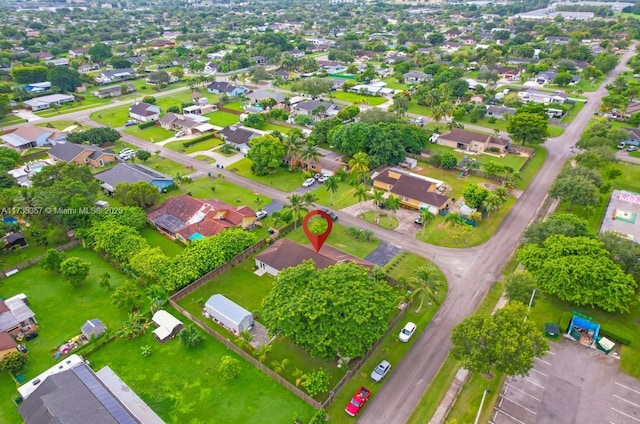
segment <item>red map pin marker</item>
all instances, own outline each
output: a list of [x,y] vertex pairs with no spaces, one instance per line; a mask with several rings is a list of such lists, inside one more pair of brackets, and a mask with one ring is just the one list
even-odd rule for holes
[[[313,210],[308,213],[304,218],[302,224],[303,229],[309,240],[316,251],[319,252],[332,230],[332,220],[330,216],[325,212],[320,210]],[[327,223],[327,230],[323,233],[318,235],[311,232],[308,227],[308,223],[311,217],[316,216],[316,215],[321,216]]]

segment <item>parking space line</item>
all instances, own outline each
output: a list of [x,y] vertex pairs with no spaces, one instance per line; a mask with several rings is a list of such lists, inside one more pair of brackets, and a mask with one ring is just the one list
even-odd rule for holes
[[531,370],[533,371],[544,376],[544,377],[548,377],[548,375],[544,373],[539,371],[534,368],[534,369]]
[[614,394],[613,396],[625,402],[638,408],[640,408],[640,405],[637,404],[619,396]]
[[[496,409],[497,412],[503,414],[517,422],[521,424],[526,424],[525,422],[521,421],[518,419],[505,412],[500,409]],[[497,413],[496,416],[497,418]]]
[[533,414],[533,415],[537,415],[537,413],[524,406],[505,396],[501,394],[500,397],[508,401],[525,410]]
[[542,400],[538,398],[521,389],[510,384],[506,382],[504,384],[509,387],[514,389],[525,394],[530,397],[538,401],[540,401]]
[[615,384],[628,390],[633,392],[637,394],[640,394],[640,391],[637,391],[620,383],[616,382],[615,383]]
[[535,357],[534,358],[535,360],[539,360],[538,361],[550,366],[552,365],[552,364],[539,358]]
[[633,420],[637,422],[640,422],[640,419],[636,418],[621,411],[617,409],[612,407],[611,409],[627,417],[632,419]]
[[535,381],[530,380],[526,377],[522,378],[526,381],[528,381],[530,383],[543,389],[545,389],[545,387],[534,382]]

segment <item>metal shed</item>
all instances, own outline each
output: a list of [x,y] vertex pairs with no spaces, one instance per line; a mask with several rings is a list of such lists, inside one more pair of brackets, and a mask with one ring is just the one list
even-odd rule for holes
[[249,330],[253,325],[253,315],[248,311],[230,300],[221,294],[215,294],[208,299],[205,305],[205,313],[210,317],[233,333],[238,334],[245,330]]
[[88,339],[92,337],[96,338],[103,334],[107,329],[105,325],[98,319],[89,319],[82,325],[81,330],[82,334]]

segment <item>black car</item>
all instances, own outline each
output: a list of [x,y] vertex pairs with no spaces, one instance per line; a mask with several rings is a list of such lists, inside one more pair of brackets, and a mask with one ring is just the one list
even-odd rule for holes
[[37,336],[38,338],[38,333],[34,331],[33,332],[27,333],[24,337],[26,341],[29,341],[35,339]]
[[334,221],[338,220],[338,216],[333,212],[330,210],[326,208],[321,208],[320,210],[326,213],[331,217],[332,221]]

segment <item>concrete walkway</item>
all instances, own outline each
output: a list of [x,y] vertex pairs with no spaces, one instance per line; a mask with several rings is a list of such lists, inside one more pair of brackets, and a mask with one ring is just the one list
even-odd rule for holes
[[241,153],[237,153],[232,156],[228,157],[214,151],[221,147],[214,148],[214,149],[190,153],[187,155],[191,157],[202,156],[207,156],[212,158],[216,160],[216,165],[222,166],[226,168],[244,158],[244,155]]

